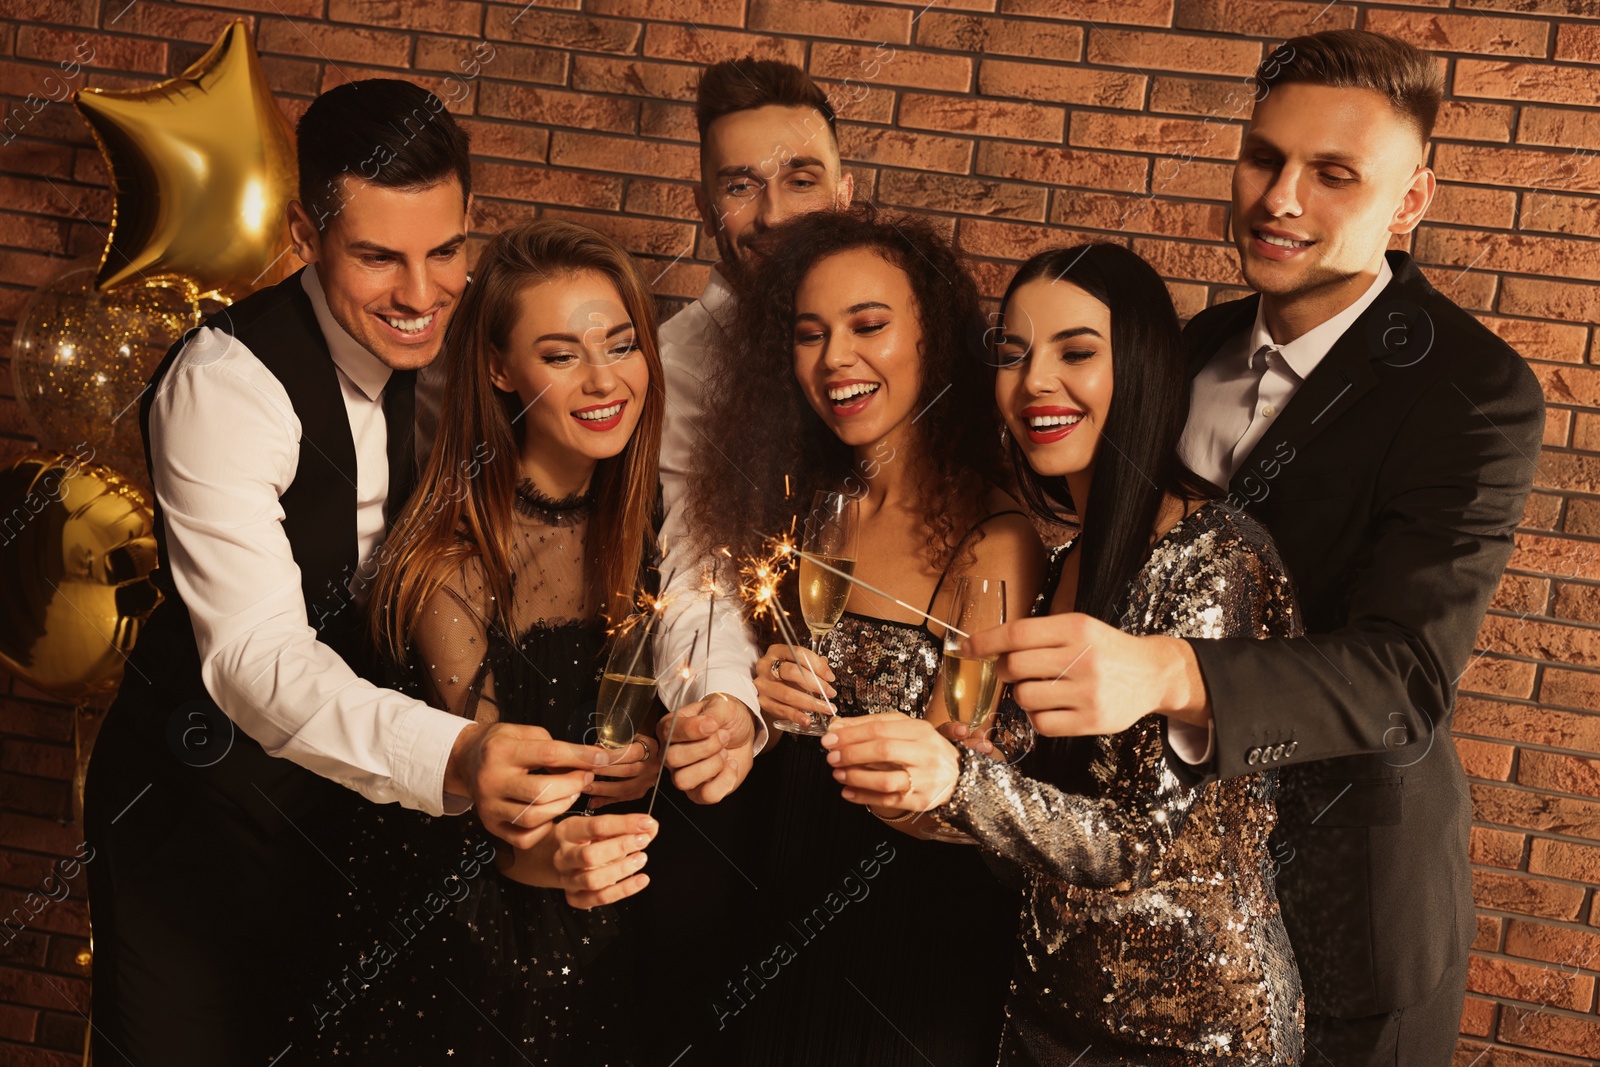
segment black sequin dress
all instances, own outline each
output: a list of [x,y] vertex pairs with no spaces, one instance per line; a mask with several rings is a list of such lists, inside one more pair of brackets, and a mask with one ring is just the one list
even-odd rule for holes
[[[1275,823],[1276,776],[1270,771],[1186,789],[1166,764],[1159,716],[1151,714],[1116,736],[1044,741],[1020,768],[962,753],[961,779],[939,817],[1024,869],[1026,882],[1017,965],[1000,1061],[1004,1065],[1195,1067],[1202,1065],[1290,1065],[1302,1063],[1303,1003],[1299,978],[1276,898],[1268,836]],[[1126,632],[1203,638],[1299,636],[1302,626],[1285,569],[1266,529],[1242,512],[1210,502],[1179,522],[1159,541],[1127,592],[1119,628]],[[1061,577],[1065,548],[1054,551],[1035,615],[1045,613]]]
[[[786,736],[764,772],[778,774],[778,808],[771,821],[770,857],[761,883],[771,904],[772,952],[759,974],[775,976],[761,988],[740,977],[729,992],[729,1005],[745,1003],[755,1016],[742,1066],[960,1067],[992,1060],[998,1039],[1016,929],[1015,890],[1001,885],[976,848],[914,839],[843,799],[823,750],[814,737]],[[942,640],[923,626],[847,612],[820,644],[835,673],[839,715],[860,715],[893,711],[923,718],[942,661]]]
[[[496,843],[473,813],[435,818],[394,805],[362,804],[341,839],[347,846],[331,858],[350,882],[329,967],[331,981],[313,1010],[307,1044],[319,1062],[400,1065],[496,1065],[582,1067],[638,1064],[634,1018],[639,1011],[630,901],[582,912],[567,905],[561,891],[529,886],[500,875],[493,862]],[[589,516],[586,500],[551,501],[521,486],[513,561],[515,633],[509,635],[497,619],[476,558],[430,599],[415,630],[415,653],[401,686],[434,704],[471,718],[539,725],[560,741],[589,742],[606,634],[583,579],[583,551]],[[606,806],[607,813],[643,808],[637,804]]]

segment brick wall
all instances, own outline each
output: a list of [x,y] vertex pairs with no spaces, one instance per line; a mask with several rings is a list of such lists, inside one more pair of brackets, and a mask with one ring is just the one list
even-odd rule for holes
[[[715,251],[694,220],[695,131],[689,102],[700,65],[749,52],[805,65],[842,103],[842,150],[863,197],[932,214],[974,259],[984,291],[996,296],[1015,261],[1047,246],[1089,237],[1126,243],[1158,265],[1184,316],[1240,292],[1235,256],[1224,242],[1229,167],[1250,98],[1244,80],[1272,43],[1301,32],[1340,27],[1379,29],[1437,51],[1450,91],[1432,152],[1441,190],[1429,218],[1408,243],[1433,282],[1518,348],[1538,373],[1550,405],[1544,454],[1512,563],[1482,634],[1456,715],[1457,746],[1473,780],[1478,927],[1458,1065],[1554,1067],[1600,1057],[1600,897],[1600,504],[1600,349],[1590,337],[1600,306],[1600,4],[1593,0],[1406,0],[1381,4],[1276,0],[939,0],[931,4],[789,0],[560,0],[528,6],[448,0],[244,0],[235,8],[141,0],[10,0],[0,14],[0,97],[7,115],[29,95],[62,97],[58,63],[86,46],[94,56],[71,86],[138,87],[184,69],[237,13],[250,20],[269,80],[292,119],[317,92],[349,79],[402,73],[447,93],[475,140],[479,233],[535,213],[571,218],[612,233],[641,257],[665,301],[697,295]],[[0,1058],[9,1064],[70,1064],[81,1045],[87,999],[83,878],[69,879],[71,898],[39,908],[53,859],[74,854],[82,832],[70,822],[71,711],[13,681],[0,704],[0,914],[38,911],[23,935],[0,948]],[[66,258],[98,251],[111,207],[104,170],[86,128],[67,103],[48,103],[0,153],[0,344],[31,290]],[[20,450],[27,435],[6,374],[0,376],[0,450]]]

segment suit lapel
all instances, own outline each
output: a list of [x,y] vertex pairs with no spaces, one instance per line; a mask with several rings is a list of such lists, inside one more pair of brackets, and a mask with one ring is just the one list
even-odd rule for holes
[[1188,376],[1191,381],[1228,341],[1251,326],[1255,318],[1260,299],[1259,295],[1253,295],[1218,309],[1216,325],[1209,328],[1203,335],[1195,337],[1189,347]]
[[1403,358],[1398,348],[1384,347],[1400,339],[1402,331],[1413,331],[1418,316],[1426,320],[1420,305],[1426,297],[1427,284],[1404,253],[1389,253],[1393,279],[1367,310],[1339,338],[1240,465],[1230,484],[1230,491],[1242,492],[1241,482],[1260,466],[1293,454],[1337,420],[1378,382],[1373,362],[1381,358]]

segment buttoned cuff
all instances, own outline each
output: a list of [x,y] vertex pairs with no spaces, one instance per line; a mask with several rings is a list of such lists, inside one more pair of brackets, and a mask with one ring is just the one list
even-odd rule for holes
[[394,785],[399,792],[402,805],[433,816],[461,814],[471,807],[470,798],[445,793],[443,787],[450,754],[461,732],[475,721],[418,702],[403,722],[405,727],[393,751]]

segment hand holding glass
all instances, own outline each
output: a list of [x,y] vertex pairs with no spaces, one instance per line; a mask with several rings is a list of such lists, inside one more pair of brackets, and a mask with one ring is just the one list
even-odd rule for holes
[[[853,497],[838,492],[818,491],[814,496],[812,509],[806,521],[798,578],[802,615],[811,634],[811,650],[821,656],[821,638],[836,625],[844,612],[852,586],[848,578],[818,565],[804,556],[813,556],[846,575],[853,574],[857,556],[858,506]],[[773,724],[779,729],[809,736],[820,736],[827,732],[827,715],[810,713],[811,722],[803,724],[780,719]]]
[[[983,729],[997,706],[1000,689],[997,673],[997,657],[978,659],[959,656],[960,635],[951,630],[946,632],[943,660],[943,687],[946,709],[951,721],[966,726],[974,733]],[[956,583],[951,624],[967,634],[1001,625],[1006,621],[1005,581],[963,575]]]

